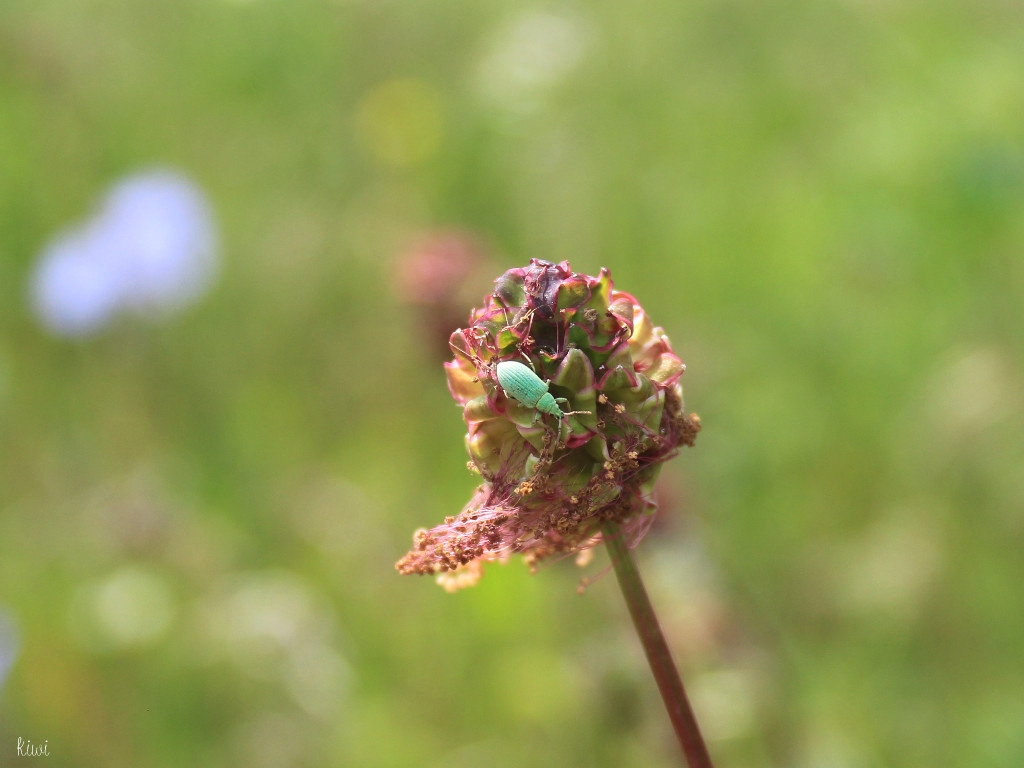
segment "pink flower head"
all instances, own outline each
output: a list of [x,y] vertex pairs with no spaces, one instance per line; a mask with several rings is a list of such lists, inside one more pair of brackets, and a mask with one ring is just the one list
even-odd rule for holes
[[[620,522],[635,543],[648,528],[654,509],[652,488],[663,462],[675,455],[680,445],[693,445],[700,423],[696,416],[684,413],[680,377],[685,367],[673,351],[662,329],[654,325],[632,295],[614,289],[606,268],[596,277],[573,273],[567,261],[557,264],[535,259],[526,267],[509,270],[496,281],[496,288],[470,316],[470,326],[450,335],[454,358],[445,365],[450,393],[464,411],[470,466],[483,480],[462,512],[431,529],[416,531],[413,549],[396,564],[401,573],[438,574],[445,587],[456,588],[472,583],[480,576],[482,562],[521,553],[531,565],[550,555],[585,550],[600,541],[599,526],[604,521]],[[560,405],[561,416],[539,410],[502,389],[496,375],[497,363],[509,361],[529,366]]]
[[422,335],[427,337],[432,348],[442,360],[450,354],[448,341],[452,328],[465,321],[466,309],[486,282],[491,271],[490,259],[481,239],[469,232],[438,230],[422,234],[401,253],[397,259],[396,286],[399,299],[413,310]]

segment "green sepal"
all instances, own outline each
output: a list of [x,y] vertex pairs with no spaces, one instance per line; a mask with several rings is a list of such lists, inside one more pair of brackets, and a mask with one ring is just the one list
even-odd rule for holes
[[609,398],[616,401],[620,400],[619,392],[623,391],[627,391],[633,386],[626,368],[622,365],[616,365],[615,367],[605,380],[602,390]]
[[484,422],[492,419],[499,418],[500,414],[496,413],[493,409],[488,399],[487,395],[481,395],[467,402],[464,408],[464,416],[467,423]]
[[640,409],[640,420],[646,429],[656,433],[659,431],[664,407],[665,398],[664,391],[656,388],[653,396],[644,401]]
[[644,373],[652,380],[659,384],[664,384],[674,377],[678,377],[685,369],[684,364],[675,356],[671,354],[663,354],[658,356],[656,364]]
[[609,398],[626,405],[628,411],[636,415],[640,409],[641,404],[653,395],[656,389],[652,382],[645,376],[636,373],[637,385],[633,387],[627,386],[619,389],[613,393],[608,393]]
[[602,465],[606,461],[610,460],[610,456],[606,439],[600,435],[595,435],[592,439],[587,442],[583,447],[587,454],[591,456],[593,460]]
[[[620,342],[613,347],[608,354],[607,361],[605,365],[609,369],[617,368],[621,367],[624,372],[629,372],[634,370],[633,365],[633,360],[627,342]],[[631,382],[625,386],[633,386]]]
[[532,427],[539,419],[538,413],[535,408],[528,407],[511,398],[505,400],[505,416],[518,427]]
[[501,470],[507,458],[519,442],[515,427],[507,421],[502,419],[496,419],[484,423],[477,429],[466,435],[466,448],[475,463],[483,472],[495,475]]
[[508,271],[497,279],[494,294],[506,307],[521,307],[526,303],[525,280],[523,275]]
[[634,323],[634,305],[628,298],[620,297],[611,303],[608,308],[608,313],[617,319],[620,324],[629,328],[631,334]]
[[587,302],[591,295],[591,291],[585,279],[579,278],[570,278],[562,281],[558,288],[556,303],[556,310],[560,311],[566,309],[579,307]]
[[540,453],[544,448],[544,440],[546,429],[539,421],[531,426],[523,426],[516,423],[516,428],[521,437]]
[[606,313],[610,303],[610,294],[612,286],[610,274],[606,268],[602,268],[597,281],[592,285],[590,297],[585,306],[598,310],[602,315]]
[[605,346],[612,338],[607,335],[602,335],[594,331],[592,336],[588,334],[587,329],[578,324],[570,325],[568,339],[570,345],[585,351],[594,366],[603,364],[607,358],[607,353],[595,351],[593,347]]
[[507,350],[520,342],[521,338],[509,327],[503,327],[498,333],[496,339],[496,345],[503,354]]
[[588,390],[593,391],[594,371],[588,356],[580,349],[571,347],[564,356],[555,374],[551,379],[551,383],[568,390],[577,395],[584,393]]

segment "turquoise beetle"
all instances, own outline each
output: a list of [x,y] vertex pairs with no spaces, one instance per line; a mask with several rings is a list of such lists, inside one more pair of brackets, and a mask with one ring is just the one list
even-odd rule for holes
[[569,405],[567,398],[555,398],[548,390],[548,383],[539,378],[534,371],[522,363],[515,361],[503,361],[497,363],[495,372],[499,384],[506,394],[525,406],[536,409],[537,414],[545,413],[561,419],[571,415],[590,414],[590,411],[563,411],[559,404]]

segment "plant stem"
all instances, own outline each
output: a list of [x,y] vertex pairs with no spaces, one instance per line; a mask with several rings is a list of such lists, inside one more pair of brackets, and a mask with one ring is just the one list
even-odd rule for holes
[[714,768],[679,675],[633,557],[623,538],[620,526],[613,522],[605,522],[601,528],[623,594],[675,731],[690,768]]

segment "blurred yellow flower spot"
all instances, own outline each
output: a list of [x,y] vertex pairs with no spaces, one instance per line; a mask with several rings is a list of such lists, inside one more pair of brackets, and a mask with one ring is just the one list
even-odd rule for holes
[[359,105],[356,118],[358,136],[368,152],[382,164],[396,168],[403,168],[416,165],[432,157],[438,149],[443,133],[443,110],[440,95],[435,88],[423,81],[411,77],[386,81],[372,88]]

